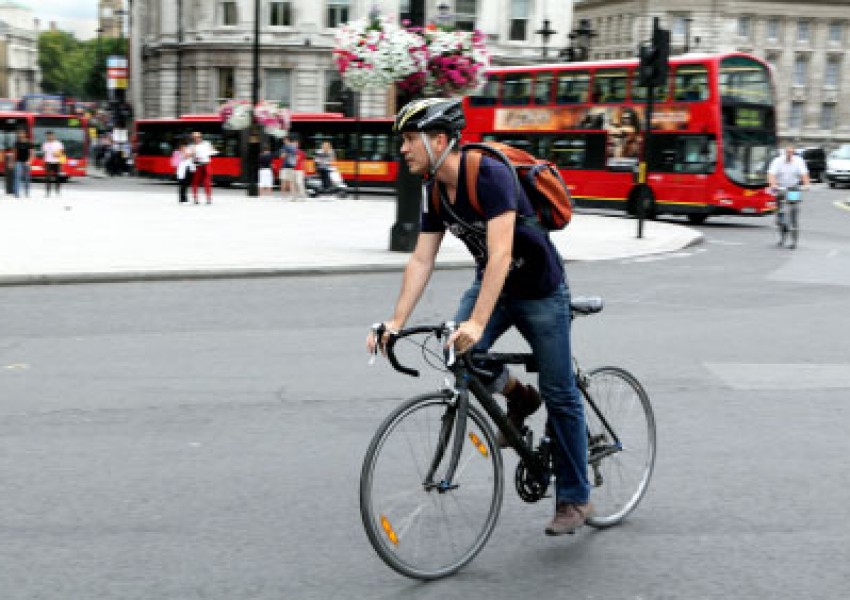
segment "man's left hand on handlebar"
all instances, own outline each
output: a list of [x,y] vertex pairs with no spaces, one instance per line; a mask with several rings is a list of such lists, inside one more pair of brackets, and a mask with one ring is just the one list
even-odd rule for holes
[[484,327],[472,321],[465,321],[459,325],[456,331],[451,335],[447,341],[447,346],[454,344],[455,350],[459,353],[463,353],[471,349],[482,338]]

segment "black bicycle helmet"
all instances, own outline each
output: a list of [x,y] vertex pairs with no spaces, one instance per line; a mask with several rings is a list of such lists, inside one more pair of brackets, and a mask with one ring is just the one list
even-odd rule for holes
[[455,137],[459,136],[466,124],[461,99],[441,98],[427,98],[412,101],[404,106],[397,114],[393,128],[394,132],[398,133],[406,131],[444,131]]

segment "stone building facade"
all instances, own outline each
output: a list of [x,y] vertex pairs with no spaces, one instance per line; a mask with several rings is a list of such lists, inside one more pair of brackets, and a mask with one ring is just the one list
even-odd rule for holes
[[126,19],[128,10],[125,5],[124,0],[98,0],[99,4],[98,9],[98,24],[101,35],[106,37],[117,38],[121,37],[125,28]]
[[0,2],[0,97],[12,99],[40,91],[40,72],[37,60],[37,23],[31,10],[20,2]]
[[820,145],[830,148],[850,141],[850,58],[846,50],[850,44],[850,0],[821,0],[805,3],[788,0],[718,0],[708,3],[696,3],[686,0],[576,0],[574,7],[575,19],[586,18],[596,32],[591,57],[597,59],[634,57],[639,41],[650,39],[653,17],[659,17],[661,26],[670,30],[673,52],[683,52],[687,47],[692,51],[709,52],[741,50],[763,58],[773,66],[776,87],[780,136],[799,145]]
[[[347,21],[365,17],[376,3],[392,18],[423,18],[426,23],[450,18],[460,27],[476,27],[486,33],[496,62],[525,63],[541,59],[544,37],[536,33],[548,19],[550,33],[545,42],[550,55],[567,44],[571,21],[571,0],[386,0],[377,3],[372,0],[260,0],[260,98],[281,102],[298,112],[338,111],[344,108],[342,88],[331,54],[334,42],[334,27]],[[131,34],[131,95],[137,117],[173,117],[180,114],[211,112],[227,98],[251,98],[255,0],[136,0],[131,3],[133,30]],[[385,115],[393,111],[392,94],[386,89],[363,94],[359,110],[363,116]]]

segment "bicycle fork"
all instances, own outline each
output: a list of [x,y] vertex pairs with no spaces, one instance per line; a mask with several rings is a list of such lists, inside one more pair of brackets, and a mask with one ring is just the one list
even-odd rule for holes
[[[431,464],[423,482],[423,486],[426,491],[436,490],[439,494],[455,489],[459,486],[453,481],[459,462],[463,444],[466,436],[466,425],[469,404],[468,389],[464,383],[459,385],[453,390],[445,392],[449,396],[447,409],[441,419],[441,425],[437,444]],[[442,480],[437,482],[433,479],[445,456],[446,451],[452,438],[452,433],[454,433],[449,460],[448,467]]]

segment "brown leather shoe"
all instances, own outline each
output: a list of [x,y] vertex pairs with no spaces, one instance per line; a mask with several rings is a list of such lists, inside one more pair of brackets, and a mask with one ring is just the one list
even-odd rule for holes
[[584,525],[586,521],[593,513],[593,509],[590,503],[583,504],[565,503],[559,503],[556,507],[555,515],[552,521],[547,527],[545,531],[547,535],[553,535],[571,534]]
[[[533,386],[524,384],[517,382],[514,388],[507,396],[507,418],[520,432],[523,428],[525,419],[535,413],[540,407],[542,402],[538,392]],[[502,432],[498,430],[496,438],[497,445],[501,448],[505,448],[509,447],[508,440]]]

